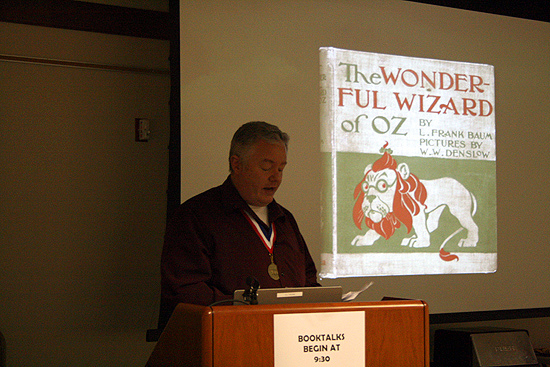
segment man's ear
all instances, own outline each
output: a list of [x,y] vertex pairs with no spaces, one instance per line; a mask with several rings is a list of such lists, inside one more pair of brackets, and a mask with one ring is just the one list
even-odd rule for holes
[[233,172],[239,172],[241,169],[242,171],[242,161],[239,156],[235,155],[234,155],[230,157],[230,164]]

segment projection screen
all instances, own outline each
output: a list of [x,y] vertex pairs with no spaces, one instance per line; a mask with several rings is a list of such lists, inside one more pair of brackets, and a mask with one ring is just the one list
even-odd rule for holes
[[[181,93],[181,201],[223,182],[227,176],[229,143],[235,130],[246,121],[264,120],[277,125],[291,137],[284,179],[275,199],[295,215],[322,277],[322,285],[342,285],[345,291],[357,289],[373,280],[374,285],[358,297],[360,301],[378,300],[385,296],[422,299],[429,303],[431,313],[438,313],[537,308],[550,306],[550,280],[546,251],[550,230],[546,222],[550,155],[547,143],[550,139],[548,94],[550,47],[550,27],[548,23],[402,1],[353,0],[327,1],[306,0],[256,1],[180,1]],[[405,272],[370,271],[362,273],[334,274],[326,269],[327,240],[321,230],[323,221],[327,228],[323,175],[332,162],[322,151],[320,64],[320,49],[325,47],[386,56],[399,61],[392,70],[415,70],[413,60],[431,60],[428,78],[433,78],[433,72],[445,72],[458,79],[459,89],[484,89],[476,97],[457,90],[452,97],[436,85],[434,90],[384,90],[375,94],[378,77],[367,71],[370,85],[344,86],[340,96],[345,103],[369,103],[378,107],[337,121],[348,130],[370,128],[386,134],[372,133],[361,156],[347,150],[338,159],[354,169],[344,173],[343,182],[350,182],[343,209],[355,232],[349,234],[349,252],[358,251],[366,263],[377,256],[375,248],[385,248],[379,234],[374,245],[350,247],[355,236],[366,236],[366,223],[353,223],[354,189],[365,177],[365,169],[388,152],[405,174],[413,173],[421,180],[452,178],[477,198],[478,210],[472,217],[481,232],[476,246],[459,246],[459,240],[468,238],[466,229],[442,246],[447,235],[442,234],[425,250],[417,251],[411,241],[401,248],[401,241],[407,237],[407,226],[396,229],[400,236],[388,239],[404,254],[430,253],[444,269],[430,272],[430,266],[415,270],[414,261]],[[491,255],[487,266],[467,271],[445,270],[464,264],[470,253]],[[437,227],[452,232],[463,225],[459,216],[452,214],[448,204]],[[406,131],[414,135],[415,156],[405,150],[412,145],[393,138]],[[441,147],[440,154],[451,154],[441,166],[437,157],[421,156],[420,148],[433,153]],[[461,128],[442,127],[446,119],[462,121]],[[465,127],[482,117],[484,129]],[[421,117],[407,110],[407,103],[415,103],[409,108],[425,110]],[[442,96],[432,108],[431,119],[427,112],[434,100],[429,94]],[[414,74],[407,72],[404,81],[413,84]],[[475,65],[477,69],[464,71],[464,65]],[[334,223],[328,223],[329,233],[334,233]],[[469,139],[469,130],[480,134]],[[459,71],[446,68],[450,65],[459,66]],[[377,74],[384,78],[379,64]],[[402,121],[401,129],[391,134]]]

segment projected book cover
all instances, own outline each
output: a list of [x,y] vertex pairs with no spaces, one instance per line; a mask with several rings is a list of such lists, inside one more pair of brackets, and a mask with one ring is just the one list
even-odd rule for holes
[[346,50],[327,47],[320,49],[321,148],[323,157],[322,228],[323,241],[320,276],[327,278],[363,276],[465,273],[489,273],[497,270],[496,174],[494,79],[493,66],[488,65],[388,55]]

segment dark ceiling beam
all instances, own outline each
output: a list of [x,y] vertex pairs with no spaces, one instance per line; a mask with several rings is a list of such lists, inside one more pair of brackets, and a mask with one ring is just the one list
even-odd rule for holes
[[[168,12],[139,9],[69,0],[0,0],[0,21],[49,27],[148,38],[170,40],[170,18]],[[550,22],[550,0],[517,1],[471,0],[406,0],[414,2],[501,15],[541,21]]]
[[66,29],[103,33],[137,37],[168,40],[170,32],[169,13],[165,12],[139,9],[68,0],[0,0],[0,21],[7,22]]

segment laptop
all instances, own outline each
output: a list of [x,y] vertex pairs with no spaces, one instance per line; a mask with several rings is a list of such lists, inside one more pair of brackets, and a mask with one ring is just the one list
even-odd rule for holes
[[[342,286],[326,286],[324,287],[300,287],[278,288],[259,288],[257,291],[257,298],[258,304],[290,304],[303,303],[342,302]],[[244,301],[244,290],[236,290],[234,293],[234,300],[240,301]]]

